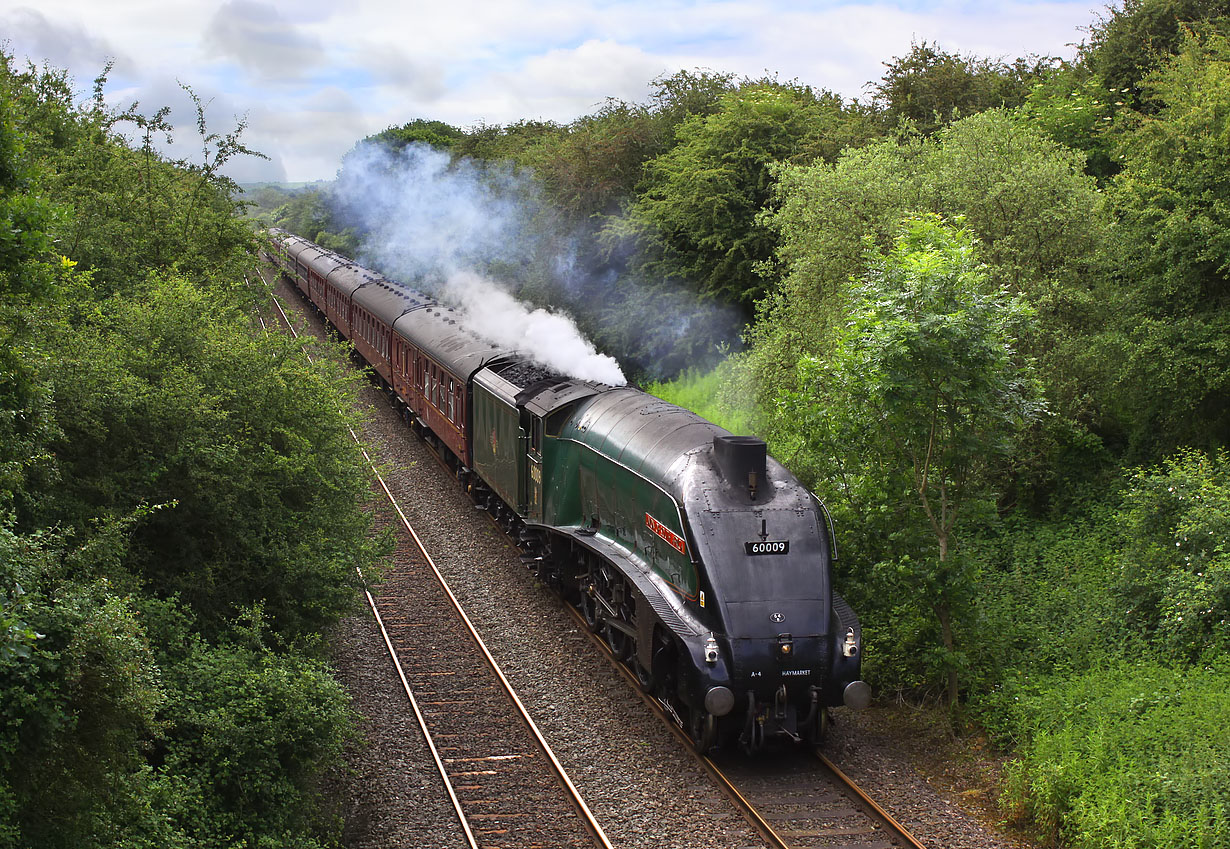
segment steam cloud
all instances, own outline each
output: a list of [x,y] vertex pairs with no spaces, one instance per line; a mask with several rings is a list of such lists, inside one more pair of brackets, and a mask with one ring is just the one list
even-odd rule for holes
[[537,362],[571,376],[620,386],[627,382],[615,358],[597,352],[568,315],[527,307],[483,270],[502,265],[515,268],[529,262],[534,244],[527,227],[538,205],[532,185],[507,168],[481,167],[465,160],[450,167],[450,157],[426,145],[414,144],[394,153],[378,145],[361,145],[347,156],[334,193],[347,219],[355,220],[369,233],[358,259],[391,277],[429,291],[461,312],[469,329],[493,342],[519,350]]

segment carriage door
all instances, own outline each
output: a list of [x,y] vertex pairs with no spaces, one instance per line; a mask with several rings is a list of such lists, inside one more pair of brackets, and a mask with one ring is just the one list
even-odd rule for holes
[[526,515],[532,521],[541,523],[543,516],[543,489],[542,456],[544,428],[543,419],[537,415],[529,414],[529,445],[526,454],[527,469],[525,477],[527,489],[526,498]]

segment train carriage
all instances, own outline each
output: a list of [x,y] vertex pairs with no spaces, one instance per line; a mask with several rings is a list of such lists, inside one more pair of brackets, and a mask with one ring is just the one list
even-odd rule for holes
[[399,317],[422,303],[405,288],[392,283],[381,276],[368,272],[360,275],[363,282],[352,291],[348,322],[351,339],[357,351],[372,367],[385,387],[391,389],[394,385],[392,346],[393,340],[392,326]]
[[303,294],[311,299],[309,267],[309,259],[313,260],[324,254],[323,249],[307,240],[299,237],[274,231],[274,244],[280,249],[279,253],[285,257],[283,269]]
[[464,466],[471,465],[472,430],[469,421],[473,375],[485,366],[514,357],[515,353],[478,338],[458,323],[455,312],[435,303],[422,309],[411,309],[394,321],[393,332],[403,340],[398,349],[407,366],[411,395],[402,397],[420,424],[432,432]]

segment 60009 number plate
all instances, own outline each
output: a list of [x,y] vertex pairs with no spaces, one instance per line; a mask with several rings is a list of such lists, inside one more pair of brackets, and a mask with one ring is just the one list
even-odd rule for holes
[[750,556],[767,555],[783,555],[789,553],[789,547],[790,543],[787,539],[786,541],[769,541],[745,542],[745,553]]

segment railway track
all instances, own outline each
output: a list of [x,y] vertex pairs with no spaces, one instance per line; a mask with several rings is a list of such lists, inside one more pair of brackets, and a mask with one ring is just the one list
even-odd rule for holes
[[611,653],[600,635],[587,628],[581,613],[568,607],[580,629],[588,633],[595,650],[601,652],[685,746],[691,750],[700,764],[759,834],[775,849],[926,849],[921,842],[823,754],[822,750],[786,741],[768,747],[753,759],[734,751],[709,757],[696,754],[673,712],[640,688],[634,673]]
[[[697,761],[769,846],[808,849],[815,847],[845,847],[849,849],[921,849],[922,845],[816,749],[785,745],[751,760],[735,753],[712,759],[696,755]],[[457,736],[481,737],[486,721],[476,716],[476,730],[445,737],[445,751],[456,774],[472,780],[462,786],[463,793],[476,795],[483,837],[501,840],[499,845],[536,846],[573,845],[545,835],[542,816],[528,817],[533,826],[526,832],[516,833],[515,822],[526,818],[514,802],[486,789],[498,783],[497,775],[526,758],[521,750],[492,755],[474,754],[452,749]],[[410,668],[405,678],[424,681],[418,699],[432,711],[450,712],[477,695],[457,690],[457,682],[469,679],[471,673],[445,667]],[[413,657],[440,655],[442,639],[428,637],[443,625],[401,612],[387,623],[399,637],[389,637],[398,656]],[[434,605],[421,599],[417,589],[391,574],[386,580],[381,605],[386,594],[399,611],[416,611]],[[630,671],[609,652],[603,640],[588,629],[580,615],[573,610],[578,626],[639,693],[640,689]],[[675,719],[652,696],[642,693],[643,699],[691,752],[690,743]],[[407,579],[420,570],[412,568],[406,572]],[[403,560],[399,542],[398,562]],[[442,641],[454,642],[452,635]]]
[[[378,499],[377,526],[392,529],[396,540],[395,554],[377,593],[365,593],[401,683],[441,776],[442,791],[449,797],[468,847],[611,847],[609,841],[458,602],[373,464]],[[274,300],[282,322],[298,336],[298,330]]]

